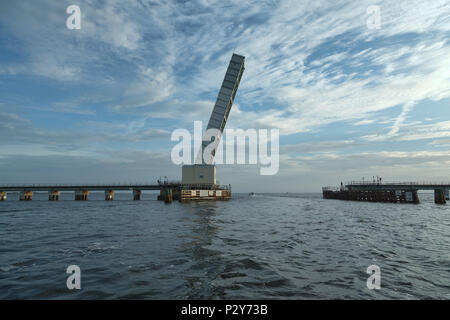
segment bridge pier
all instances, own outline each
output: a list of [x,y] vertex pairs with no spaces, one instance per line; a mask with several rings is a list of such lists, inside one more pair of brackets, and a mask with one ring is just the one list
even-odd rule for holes
[[105,190],[105,200],[108,201],[112,201],[114,198],[114,190]]
[[414,190],[413,192],[412,190],[412,195],[413,203],[415,204],[419,204],[420,202],[418,195],[418,190]]
[[178,187],[173,187],[175,188],[169,187],[164,187],[160,189],[160,195],[157,196],[157,200],[164,201],[167,203],[173,202],[171,201],[173,200],[181,200],[181,189]]
[[31,201],[33,198],[33,191],[22,191],[20,194],[20,201]]
[[133,189],[133,200],[141,200],[142,191],[141,190]]
[[58,191],[49,191],[48,194],[48,200],[51,201],[58,201],[60,197],[60,192]]
[[78,201],[86,201],[88,200],[88,196],[89,192],[88,190],[78,190],[76,191],[75,192],[75,200]]
[[0,192],[0,201],[6,201],[7,197],[7,192],[1,191]]
[[165,203],[171,203],[173,198],[172,195],[172,189],[170,188],[165,190],[167,191],[166,192]]
[[446,204],[445,194],[445,190],[443,189],[435,189],[434,192],[435,203],[438,204]]
[[171,203],[173,199],[173,192],[172,188],[161,188],[160,190],[160,194],[157,198],[158,200],[165,201],[165,203]]

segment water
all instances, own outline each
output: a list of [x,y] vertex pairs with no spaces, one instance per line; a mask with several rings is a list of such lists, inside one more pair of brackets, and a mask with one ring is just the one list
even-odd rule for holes
[[[71,201],[73,194],[63,194],[62,198],[70,201],[48,202],[45,194],[37,194],[32,202],[19,202],[10,194],[7,201],[0,203],[0,299],[92,299],[325,299],[422,299],[427,298],[450,299],[450,206],[434,205],[431,194],[420,194],[421,204],[389,204],[322,200],[320,194],[266,195],[247,196],[235,194],[233,200],[226,202],[181,203],[175,202],[169,205],[153,200],[155,195],[144,194],[144,201],[130,201],[131,194],[116,194],[116,202],[101,201],[103,194],[90,194],[90,202]],[[65,269],[74,263],[81,268],[81,290],[67,290]],[[368,290],[366,268],[374,264],[381,268],[381,290]]]

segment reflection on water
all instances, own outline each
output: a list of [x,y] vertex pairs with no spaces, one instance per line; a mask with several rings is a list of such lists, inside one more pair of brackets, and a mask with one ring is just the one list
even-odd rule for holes
[[215,278],[220,273],[221,261],[220,251],[210,249],[219,228],[215,221],[215,217],[217,210],[217,202],[199,202],[197,203],[191,203],[183,204],[185,212],[191,216],[191,231],[180,249],[180,254],[186,254],[192,259],[192,263],[183,277],[189,290],[185,298],[190,299],[205,299],[213,297],[219,294],[211,284],[211,280]]
[[[226,202],[173,203],[168,205],[158,201],[130,201],[130,195],[117,193],[115,198],[120,201],[102,202],[103,194],[90,194],[90,201],[80,202],[71,201],[73,195],[63,194],[61,199],[70,201],[48,202],[45,194],[37,194],[32,202],[20,202],[11,197],[0,205],[0,298],[31,298],[46,299],[71,298],[128,299],[209,299],[222,298],[226,299],[383,298],[450,298],[450,206],[435,205],[431,194],[420,194],[422,204],[414,205],[350,202],[321,199],[320,194],[246,195],[235,195],[233,200]],[[66,287],[66,267],[72,264],[80,265],[82,290],[70,292]],[[381,290],[371,291],[366,288],[367,267],[373,264],[380,266],[382,274]],[[155,199],[145,194],[144,199]]]

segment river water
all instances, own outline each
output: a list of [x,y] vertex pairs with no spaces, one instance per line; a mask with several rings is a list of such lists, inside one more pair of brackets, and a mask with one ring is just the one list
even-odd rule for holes
[[[89,201],[72,201],[73,194],[63,192],[61,201],[49,202],[46,194],[36,194],[32,202],[17,201],[17,194],[8,194],[8,200],[0,203],[0,299],[320,299],[450,299],[450,205],[435,205],[431,194],[420,194],[421,204],[391,204],[322,200],[320,194],[255,195],[234,194],[232,200],[227,202],[165,203],[154,200],[156,194],[144,194],[142,201],[132,201],[129,193],[116,193],[115,201],[103,201],[103,194],[91,193]],[[67,275],[66,270],[69,265],[78,265],[81,271],[81,290],[69,290],[66,285]],[[369,265],[379,266],[381,274],[381,289],[369,290],[365,282],[369,276],[366,272]]]

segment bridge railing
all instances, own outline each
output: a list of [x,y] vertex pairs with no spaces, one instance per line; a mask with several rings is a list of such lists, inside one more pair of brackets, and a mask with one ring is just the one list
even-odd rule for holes
[[117,183],[77,183],[65,184],[53,183],[43,184],[45,183],[37,184],[18,183],[12,184],[13,183],[4,184],[0,184],[0,188],[8,188],[12,187],[17,188],[24,187],[29,188],[36,187],[40,188],[51,187],[109,187],[113,186],[122,187],[129,187],[140,186],[157,185],[154,183],[147,183],[137,182],[133,183],[129,182],[121,182]]
[[218,190],[216,189],[225,190],[231,190],[231,185],[227,185],[209,184],[182,184],[180,185],[181,189],[201,189]]
[[348,186],[382,186],[386,185],[391,186],[450,186],[450,182],[432,182],[428,181],[418,182],[410,182],[412,181],[404,182],[388,182],[360,181],[351,181],[346,184]]
[[181,185],[181,181],[175,180],[171,181],[167,180],[157,180],[158,185],[164,186],[169,185]]
[[322,191],[330,191],[334,192],[339,191],[344,191],[348,189],[344,187],[328,186],[326,186],[322,188]]

